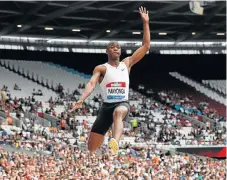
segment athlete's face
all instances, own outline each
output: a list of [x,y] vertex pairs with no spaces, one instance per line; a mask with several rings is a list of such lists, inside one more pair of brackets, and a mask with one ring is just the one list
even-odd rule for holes
[[111,43],[107,48],[106,52],[108,56],[111,60],[118,60],[121,54],[121,49],[119,44],[117,43]]

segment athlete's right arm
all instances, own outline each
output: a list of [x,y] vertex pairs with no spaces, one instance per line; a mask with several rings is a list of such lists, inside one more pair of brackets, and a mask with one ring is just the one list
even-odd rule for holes
[[87,84],[83,93],[79,101],[78,100],[74,107],[70,110],[71,112],[75,110],[80,107],[85,99],[94,91],[96,84],[98,81],[101,74],[101,67],[102,69],[101,65],[97,66],[96,66],[93,72],[93,74],[91,78]]
[[102,71],[102,66],[100,65],[98,66],[96,66],[93,72],[93,74],[91,78],[87,84],[83,93],[79,101],[77,101],[75,105],[70,111],[70,112],[74,111],[78,108],[81,107],[81,106],[86,98],[94,91],[96,84],[98,81]]
[[84,101],[93,91],[94,90],[97,83],[101,74],[101,66],[96,66],[93,72],[93,74],[91,78],[86,86],[84,91],[80,99],[80,100]]

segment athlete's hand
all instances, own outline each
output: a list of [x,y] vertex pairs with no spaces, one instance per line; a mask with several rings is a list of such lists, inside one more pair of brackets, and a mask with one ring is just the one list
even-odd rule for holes
[[139,10],[143,23],[145,23],[149,22],[149,18],[148,11],[146,11],[146,8],[141,6],[139,9]]
[[81,107],[82,107],[83,101],[84,100],[80,100],[78,101],[77,101],[73,108],[70,110],[68,111],[71,112],[72,112]]

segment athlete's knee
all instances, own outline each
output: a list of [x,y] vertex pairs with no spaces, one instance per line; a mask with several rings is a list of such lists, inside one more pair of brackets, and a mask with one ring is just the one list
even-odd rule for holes
[[116,108],[113,113],[114,116],[125,116],[127,114],[128,110],[128,108],[124,106],[120,106]]

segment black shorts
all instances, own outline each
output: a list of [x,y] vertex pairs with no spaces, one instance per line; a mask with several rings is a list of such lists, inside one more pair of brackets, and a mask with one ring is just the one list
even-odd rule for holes
[[127,119],[130,111],[130,106],[128,101],[123,101],[125,102],[109,103],[103,103],[99,111],[97,118],[94,123],[92,127],[91,132],[94,132],[100,134],[104,136],[111,126],[113,122],[113,113],[115,109],[119,106],[124,106],[128,108],[128,112],[124,119],[125,120]]

